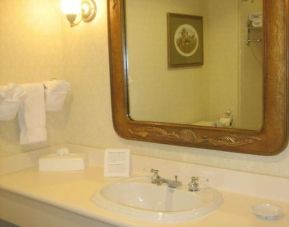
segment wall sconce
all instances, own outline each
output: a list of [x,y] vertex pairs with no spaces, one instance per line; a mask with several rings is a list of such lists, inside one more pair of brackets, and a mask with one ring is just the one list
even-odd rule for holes
[[82,22],[81,21],[85,22],[89,22],[93,20],[95,18],[96,14],[96,4],[94,0],[61,0],[61,7],[63,14],[65,14],[72,28]]

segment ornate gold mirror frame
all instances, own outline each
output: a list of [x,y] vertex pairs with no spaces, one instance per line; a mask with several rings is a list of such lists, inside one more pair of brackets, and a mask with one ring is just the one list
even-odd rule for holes
[[222,128],[205,127],[180,124],[136,121],[132,120],[129,115],[127,88],[128,84],[127,79],[127,64],[125,28],[124,0],[108,0],[109,49],[110,57],[112,109],[114,127],[119,136],[127,139],[193,147],[221,150],[260,155],[274,155],[279,153],[286,147],[288,138],[288,61],[289,57],[288,52],[288,32],[289,28],[288,23],[288,0],[264,0],[264,95],[264,116],[262,129],[257,131]]

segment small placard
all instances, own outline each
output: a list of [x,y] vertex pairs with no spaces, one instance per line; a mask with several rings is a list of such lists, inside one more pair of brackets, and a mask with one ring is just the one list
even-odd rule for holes
[[111,176],[109,177],[119,176],[128,177],[130,174],[130,150],[128,149],[106,149],[105,151],[104,170],[104,176]]

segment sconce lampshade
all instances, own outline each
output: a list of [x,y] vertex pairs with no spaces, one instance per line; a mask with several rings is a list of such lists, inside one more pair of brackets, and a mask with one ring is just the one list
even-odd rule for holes
[[71,26],[72,27],[79,24],[81,21],[85,22],[89,22],[93,20],[95,18],[96,14],[96,4],[94,0],[62,0],[61,3],[61,7],[63,14],[65,14]]

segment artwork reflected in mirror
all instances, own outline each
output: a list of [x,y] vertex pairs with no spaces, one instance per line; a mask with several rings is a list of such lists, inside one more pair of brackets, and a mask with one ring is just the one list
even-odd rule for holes
[[247,129],[252,130],[261,130],[263,122],[263,0],[250,1],[236,0],[184,0],[180,1],[154,0],[127,0],[125,5],[126,13],[126,34],[128,66],[128,88],[129,114],[130,118],[137,121],[160,122],[212,127]]
[[167,49],[168,57],[168,67],[188,67],[196,65],[203,65],[203,21],[201,16],[194,16],[190,15],[167,13],[167,24],[168,36],[167,40],[168,44],[168,51]]

